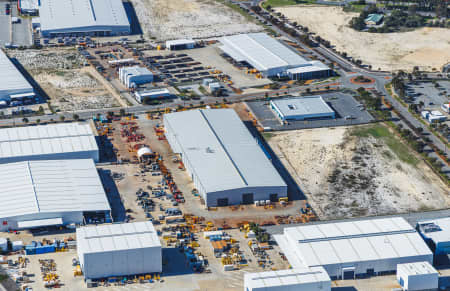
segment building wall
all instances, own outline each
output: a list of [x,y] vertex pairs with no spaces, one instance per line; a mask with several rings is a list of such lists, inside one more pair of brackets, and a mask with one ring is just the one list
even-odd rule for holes
[[321,70],[323,71],[309,72],[305,73],[289,74],[289,77],[294,80],[307,80],[311,79],[322,78],[331,76],[332,72],[331,70]]
[[79,27],[56,29],[45,29],[45,27],[42,27],[41,34],[44,37],[72,36],[80,36],[87,35],[94,36],[123,35],[127,35],[131,33],[131,29],[129,25],[128,26],[95,26]]
[[78,248],[77,250],[83,272],[86,279],[105,278],[105,277],[130,275],[154,273],[158,273],[162,272],[162,251],[161,246],[156,246],[154,247],[135,249],[131,249],[116,251],[93,253],[84,254],[82,249]]
[[11,101],[11,95],[20,94],[30,94],[34,93],[34,90],[29,88],[20,89],[16,90],[1,90],[1,87],[0,90],[0,101]]
[[428,261],[431,265],[433,261],[433,255],[424,255],[422,256],[414,256],[398,258],[377,260],[369,261],[340,264],[323,265],[323,266],[331,278],[342,278],[342,269],[349,267],[355,267],[355,272],[356,276],[361,275],[365,275],[369,269],[373,269],[375,273],[392,272],[396,272],[398,264]]
[[[23,221],[35,220],[57,218],[63,218],[63,224],[65,225],[73,223],[79,224],[83,223],[83,211],[74,211],[72,212],[65,212],[43,213],[38,213],[19,216],[6,218],[0,218],[0,231],[3,232],[7,231],[10,229],[14,230],[18,228],[18,222]],[[6,220],[7,224],[3,224]]]
[[93,151],[67,152],[65,153],[45,154],[26,156],[8,157],[0,158],[0,164],[10,163],[23,161],[46,160],[70,159],[93,159],[95,163],[99,161],[99,153],[98,149]]
[[410,291],[415,290],[437,290],[438,288],[439,277],[438,273],[425,274],[411,275],[406,274],[400,267],[397,271],[397,280],[402,287],[406,290]]

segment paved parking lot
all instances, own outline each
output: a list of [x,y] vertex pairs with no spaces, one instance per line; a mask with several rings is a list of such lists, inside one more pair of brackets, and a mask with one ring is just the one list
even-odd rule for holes
[[[328,104],[336,113],[336,118],[334,119],[313,120],[301,121],[291,121],[286,125],[282,125],[281,121],[275,115],[268,105],[267,101],[247,102],[248,106],[259,121],[263,127],[267,127],[273,130],[291,130],[311,128],[325,127],[344,126],[370,123],[375,119],[365,110],[358,107],[359,103],[350,95],[342,93],[328,93],[321,95]],[[352,119],[345,119],[346,116],[352,116]]]
[[11,24],[10,15],[6,15],[5,12],[5,7],[6,1],[0,1],[0,46],[3,47],[6,43],[10,43],[11,42],[10,35],[10,30]]
[[427,109],[433,109],[438,108],[444,103],[448,103],[450,94],[450,81],[438,81],[439,86],[437,89],[434,84],[430,82],[421,82],[416,85],[412,84],[408,84],[407,94],[412,97],[414,97],[414,101],[417,105],[422,101]]
[[[32,44],[31,29],[31,19],[29,18],[21,18],[19,23],[16,23],[12,24],[12,44],[19,46],[29,46]],[[17,7],[17,5],[11,5],[11,10],[12,16],[18,17],[17,16],[19,15]]]

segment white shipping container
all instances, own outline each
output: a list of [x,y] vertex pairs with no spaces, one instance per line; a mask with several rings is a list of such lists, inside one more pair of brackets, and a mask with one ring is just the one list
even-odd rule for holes
[[5,238],[1,238],[0,236],[0,245],[1,251],[6,252],[7,250],[7,239]]
[[15,241],[13,242],[12,243],[12,247],[13,251],[18,251],[23,249],[24,247],[24,245],[23,241]]

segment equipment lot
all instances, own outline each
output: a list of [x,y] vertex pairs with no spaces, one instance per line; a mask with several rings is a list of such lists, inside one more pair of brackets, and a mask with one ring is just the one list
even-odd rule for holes
[[4,47],[3,46],[7,43],[11,43],[11,33],[10,35],[11,27],[11,17],[10,15],[6,15],[5,8],[5,4],[10,2],[8,2],[0,1],[0,46]]
[[282,124],[280,119],[274,114],[267,101],[247,102],[247,105],[264,128],[269,128],[272,130],[291,130],[311,128],[328,127],[363,124],[369,123],[374,120],[370,114],[360,106],[358,102],[350,95],[342,93],[327,93],[321,95],[326,102],[336,112],[336,119],[311,120],[303,121],[289,121],[288,124]]
[[439,81],[435,82],[440,86],[436,88],[434,83],[430,82],[417,82],[417,84],[409,83],[407,91],[408,96],[414,97],[414,103],[418,104],[423,101],[424,108],[429,109],[438,109],[443,104],[449,102],[450,97],[450,81]]

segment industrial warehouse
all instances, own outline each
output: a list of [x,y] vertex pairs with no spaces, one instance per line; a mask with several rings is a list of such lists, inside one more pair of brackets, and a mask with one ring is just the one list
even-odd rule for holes
[[105,225],[103,226],[94,226],[77,228],[77,252],[85,279],[103,278],[115,276],[134,275],[138,274],[159,273],[162,271],[162,252],[161,245],[156,231],[151,222],[134,222],[136,223]]
[[272,109],[276,114],[282,121],[316,119],[335,118],[335,113],[327,103],[323,99],[321,96],[308,96],[306,97],[291,98],[283,99],[279,99],[270,101],[270,105]]
[[30,161],[6,164],[0,165],[2,190],[0,194],[1,199],[0,210],[0,230],[2,231],[33,228],[58,225],[81,224],[85,222],[91,217],[95,217],[104,222],[111,222],[110,207],[94,163],[91,159],[75,160]]
[[331,70],[325,65],[317,61],[308,61],[286,46],[279,41],[271,37],[264,33],[249,33],[223,37],[219,40],[222,43],[221,50],[235,61],[241,63],[247,63],[260,72],[263,76],[268,77],[276,76],[280,77],[284,76],[288,76],[295,80],[308,79],[314,77],[325,77],[330,76]]
[[262,200],[278,201],[279,198],[287,196],[287,186],[258,143],[239,118],[235,111],[230,109],[209,109],[205,110],[194,110],[168,114],[164,114],[164,124],[166,131],[166,137],[174,153],[179,153],[199,192],[207,206],[222,206],[238,204],[251,204],[255,201]]
[[244,276],[244,291],[270,291],[291,290],[314,291],[318,290],[325,291],[331,291],[331,280],[327,273],[323,267],[312,267],[314,268],[295,269],[254,273],[246,273]]
[[54,124],[12,128],[0,129],[0,164],[17,162],[21,161],[38,160],[75,159],[92,159],[97,163],[99,159],[99,151],[92,128],[88,123],[64,123],[62,124]]
[[450,217],[438,219],[423,221],[418,222],[416,228],[427,243],[435,255],[435,263],[439,263],[440,258],[444,258],[444,262],[448,261],[447,260],[447,255],[450,254]]
[[139,85],[149,83],[153,81],[153,74],[147,68],[136,66],[132,66],[134,67],[123,67],[119,68],[119,78],[124,85],[128,88],[135,88]]
[[34,97],[35,95],[33,87],[31,85],[22,74],[11,61],[5,53],[0,48],[0,102],[4,102],[4,103],[13,101],[15,99],[21,99],[29,97]]
[[39,8],[41,32],[42,36],[47,37],[72,36],[102,36],[125,35],[130,34],[131,30],[129,21],[125,9],[121,0],[80,0],[76,1],[68,0],[41,0]]
[[398,264],[424,261],[432,264],[433,254],[417,232],[408,223],[403,217],[375,219],[356,221],[320,224],[284,228],[284,234],[274,236],[278,244],[294,268],[299,268],[323,266],[332,279],[351,279],[361,276],[381,274],[396,271]]

